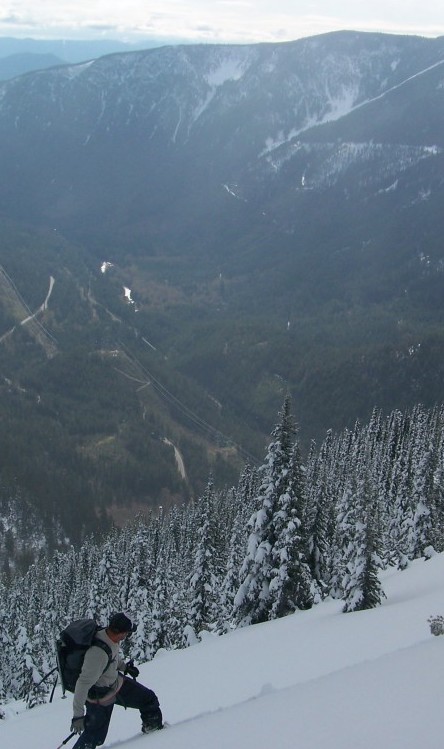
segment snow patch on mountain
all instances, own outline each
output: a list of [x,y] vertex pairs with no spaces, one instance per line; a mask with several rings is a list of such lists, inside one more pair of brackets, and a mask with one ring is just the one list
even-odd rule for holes
[[328,105],[328,110],[322,119],[319,120],[317,124],[322,124],[336,120],[347,115],[353,110],[359,93],[359,89],[357,85],[355,85],[348,87],[344,86],[338,94],[329,97]]
[[199,76],[204,85],[209,88],[198,104],[191,113],[188,129],[188,134],[195,123],[210,106],[221,87],[228,82],[236,82],[240,80],[248,69],[251,63],[251,55],[239,52],[227,47],[221,57],[220,50],[211,58],[207,62],[207,69]]
[[358,164],[363,165],[368,164],[369,168],[365,173],[366,186],[386,182],[380,192],[388,192],[397,188],[398,175],[422,160],[438,156],[443,151],[438,147],[429,147],[366,143],[318,143],[308,144],[295,140],[275,151],[265,153],[264,163],[269,171],[277,173],[290,161],[300,161],[303,174],[302,186],[318,189],[332,186],[352,167]]
[[228,81],[238,81],[244,74],[248,66],[248,60],[229,56],[220,60],[218,65],[210,70],[204,75],[204,78],[211,88],[216,88],[221,86]]
[[91,66],[96,62],[92,60],[86,62],[75,65],[68,66],[64,68],[64,73],[65,77],[71,80],[76,78],[84,72]]
[[276,135],[267,137],[265,141],[265,146],[262,151],[258,154],[259,158],[279,148],[313,127],[337,120],[349,114],[355,108],[355,104],[359,93],[359,85],[343,86],[338,93],[334,94],[327,91],[325,103],[323,107],[324,114],[318,113],[307,115],[300,127],[290,129],[286,134],[282,129]]
[[132,297],[132,293],[131,289],[125,286],[123,287],[124,291],[124,296],[126,300],[129,304],[133,304],[135,303]]
[[392,182],[393,178],[423,159],[431,157],[435,153],[426,148],[400,145],[395,145],[364,143],[344,143],[337,146],[330,146],[331,150],[320,167],[312,172],[312,178],[315,182],[317,187],[321,186],[325,187],[333,185],[347,170],[358,162],[362,164],[366,163],[372,167],[365,176],[367,186],[378,182],[382,179]]
[[209,106],[215,95],[217,89],[213,88],[208,92],[206,97],[202,100],[196,108],[195,108],[191,118],[191,125],[195,123],[197,120]]

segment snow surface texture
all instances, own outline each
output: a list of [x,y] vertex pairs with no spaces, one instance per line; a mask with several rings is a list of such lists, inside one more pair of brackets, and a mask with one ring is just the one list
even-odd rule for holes
[[[242,629],[218,638],[207,634],[202,642],[182,651],[160,652],[153,661],[141,667],[140,680],[157,692],[169,727],[165,731],[147,736],[139,734],[140,723],[137,712],[116,707],[105,747],[168,749],[351,749],[420,749],[424,744],[441,746],[443,729],[442,706],[442,683],[444,671],[444,637],[432,637],[428,617],[444,613],[444,553],[426,561],[418,560],[403,572],[391,570],[383,573],[383,586],[388,598],[378,609],[350,614],[341,614],[342,602],[327,601],[306,612],[300,612],[279,620]],[[7,718],[0,720],[0,746],[4,749],[55,749],[69,733],[71,713],[71,697],[63,701],[57,692],[53,703],[26,711],[22,703],[10,703],[3,708]]]

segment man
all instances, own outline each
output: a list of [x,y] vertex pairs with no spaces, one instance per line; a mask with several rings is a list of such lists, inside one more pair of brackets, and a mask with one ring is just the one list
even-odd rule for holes
[[[103,645],[93,644],[86,652],[81,673],[76,684],[73,702],[73,715],[71,731],[81,735],[72,749],[94,749],[105,742],[114,705],[139,709],[142,720],[142,732],[146,733],[163,728],[161,708],[158,699],[154,692],[132,679],[128,678],[125,674],[135,677],[140,673],[130,661],[127,665],[119,656],[119,646],[126,636],[135,631],[135,627],[126,615],[121,612],[112,615],[107,628],[98,631],[96,637]],[[86,715],[83,714],[86,704]]]

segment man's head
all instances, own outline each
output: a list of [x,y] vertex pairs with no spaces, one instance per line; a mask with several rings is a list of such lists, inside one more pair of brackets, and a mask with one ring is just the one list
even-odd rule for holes
[[109,620],[107,631],[109,638],[116,642],[123,640],[128,635],[135,631],[136,627],[125,613],[119,611],[118,613],[112,614]]

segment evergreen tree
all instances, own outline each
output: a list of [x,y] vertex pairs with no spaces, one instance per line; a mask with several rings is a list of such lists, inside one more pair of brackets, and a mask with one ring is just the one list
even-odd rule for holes
[[215,539],[215,527],[212,516],[211,509],[214,496],[214,488],[212,479],[210,479],[205,491],[196,508],[197,534],[197,541],[193,566],[189,578],[189,602],[187,614],[188,623],[197,635],[203,628],[207,628],[217,620],[217,609],[216,605],[219,580],[217,576],[217,553]]
[[126,602],[126,606],[122,606],[129,614],[136,625],[136,630],[130,640],[131,657],[140,662],[145,662],[151,658],[152,654],[148,644],[148,639],[151,626],[152,567],[150,555],[150,527],[140,517],[132,527],[128,545],[126,560],[128,574],[123,578],[123,588],[120,593],[121,600]]
[[430,417],[421,407],[416,407],[414,414],[414,422],[415,426],[413,438],[412,455],[412,486],[414,515],[413,519],[414,527],[414,534],[412,554],[414,558],[420,557],[431,550],[433,539],[433,495],[433,477],[436,464],[436,454],[432,437]]
[[434,548],[438,553],[444,551],[444,440],[443,415],[440,411],[438,424],[436,432],[435,443],[437,447],[436,465],[433,473],[432,484],[432,501],[433,511],[431,541]]
[[312,576],[321,594],[325,595],[331,590],[332,564],[332,550],[334,538],[335,522],[335,508],[333,478],[331,474],[329,460],[331,455],[333,438],[329,430],[317,456],[313,452],[309,459],[310,467],[307,482],[308,499],[307,504],[308,562]]
[[17,688],[17,697],[26,701],[27,708],[31,708],[45,701],[44,689],[39,686],[42,676],[35,664],[34,654],[31,639],[23,625],[18,626],[16,640],[16,660],[18,667],[16,678],[18,683]]
[[165,561],[160,557],[157,567],[157,571],[153,586],[153,595],[151,605],[151,625],[148,637],[148,642],[150,653],[150,657],[153,657],[159,649],[168,647],[169,643],[166,614],[168,593],[167,584],[167,577],[165,573]]
[[391,510],[388,520],[387,541],[387,554],[389,562],[397,564],[400,569],[405,569],[413,557],[414,510],[413,506],[411,484],[411,458],[408,439],[408,435],[404,433],[403,437],[398,445],[397,452],[394,458],[394,462],[389,493],[389,503]]
[[311,573],[308,561],[308,540],[305,521],[306,517],[305,509],[306,503],[305,478],[298,444],[294,443],[292,450],[287,477],[287,485],[278,497],[277,511],[273,519],[276,539],[272,551],[273,569],[269,589],[272,602],[269,619],[278,618],[299,609],[306,609],[311,607],[315,601],[319,602],[319,594]]
[[306,608],[312,604],[311,578],[306,559],[306,547],[301,525],[305,499],[303,474],[298,449],[294,447],[293,440],[295,432],[290,413],[290,400],[287,396],[280,414],[280,422],[274,429],[262,473],[258,510],[254,512],[249,521],[250,533],[246,553],[240,574],[241,583],[234,602],[235,621],[242,626],[267,620],[299,608]]
[[107,622],[111,614],[115,612],[119,607],[119,578],[120,566],[118,562],[116,551],[117,541],[117,533],[114,531],[105,541],[101,548],[97,566],[93,570],[93,578],[90,586],[88,608],[90,615],[98,621]]
[[226,573],[222,583],[219,604],[219,610],[217,626],[217,631],[221,633],[228,631],[231,627],[233,613],[234,601],[240,584],[239,575],[245,548],[245,520],[240,512],[235,521],[230,541],[230,550],[227,562]]
[[348,544],[345,550],[345,573],[343,583],[344,612],[348,612],[368,609],[379,605],[384,595],[381,586],[378,573],[382,565],[379,549],[379,540],[377,536],[378,521],[377,514],[377,502],[371,491],[368,479],[368,470],[364,456],[358,464],[356,474],[350,478],[350,487],[347,493],[347,507],[342,519],[341,528],[345,533],[348,539]]

